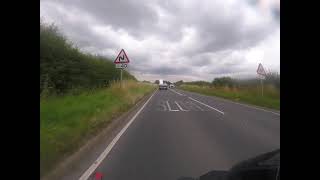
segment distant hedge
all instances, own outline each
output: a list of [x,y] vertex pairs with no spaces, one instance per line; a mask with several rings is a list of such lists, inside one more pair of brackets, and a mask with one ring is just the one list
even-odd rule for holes
[[[83,53],[70,42],[60,33],[55,25],[48,25],[40,21],[40,94],[45,93],[55,93],[60,94],[76,89],[86,89],[108,86],[109,83],[114,80],[118,80],[120,76],[120,71],[115,68],[113,62],[104,57]],[[123,79],[132,79],[136,80],[137,79],[126,71],[123,71]]]
[[[225,77],[220,77],[214,78],[214,79],[211,83],[206,81],[198,81],[184,82],[181,80],[174,83],[178,86],[179,86],[183,84],[188,85],[192,85],[216,87],[245,87],[260,86],[260,79],[256,78],[246,79],[235,79],[230,77],[224,76]],[[277,72],[268,72],[264,80],[264,84],[267,85],[271,85],[279,90],[280,90],[280,74]]]

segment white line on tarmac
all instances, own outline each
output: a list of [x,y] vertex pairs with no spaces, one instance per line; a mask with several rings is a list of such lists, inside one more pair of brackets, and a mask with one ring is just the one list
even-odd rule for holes
[[168,90],[172,90],[170,91],[174,92],[182,96],[184,96],[184,95],[178,92],[171,89]]
[[190,99],[199,103],[212,109],[224,115],[224,112],[221,111],[208,105],[197,100],[190,97],[187,97]]
[[154,95],[156,92],[152,94],[152,95],[144,104],[140,109],[131,119],[123,128],[112,141],[102,153],[97,159],[84,173],[79,179],[80,180],[87,180],[90,176],[101,163],[109,153],[114,146],[120,138],[122,135],[127,129],[130,125],[144,108],[150,100]]
[[169,111],[178,111],[180,110],[176,110],[174,109],[172,110],[168,102],[169,101],[166,101]]
[[204,111],[201,107],[194,103],[190,101],[191,104],[195,106],[202,111]]
[[247,105],[235,102],[229,101],[232,103],[244,106],[250,108],[259,110],[272,113],[276,115],[280,116],[280,113],[278,113],[271,111],[259,108]]
[[[245,107],[254,109],[263,111],[275,114],[276,115],[280,116],[280,113],[275,112],[260,108],[244,104],[236,102],[229,100],[214,96],[214,98],[216,98],[222,101],[231,103],[243,106]],[[208,97],[208,96],[197,93],[194,94],[196,94],[204,97]]]
[[190,111],[188,110],[183,109],[175,100],[175,103],[179,108],[181,111]]

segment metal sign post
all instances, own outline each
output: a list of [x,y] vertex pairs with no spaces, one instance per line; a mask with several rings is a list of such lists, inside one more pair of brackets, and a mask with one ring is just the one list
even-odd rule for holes
[[116,68],[120,69],[120,88],[122,88],[123,87],[122,82],[122,76],[123,72],[122,72],[124,68],[127,68],[129,61],[129,59],[126,54],[124,50],[122,49],[118,55],[114,62],[116,66]]
[[266,75],[266,73],[261,63],[260,62],[257,70],[257,74],[261,75],[260,76],[261,91],[262,97],[263,95],[263,80]]
[[261,84],[261,91],[263,97],[263,78],[261,76],[260,80]]
[[121,67],[120,72],[121,70],[120,81],[120,88],[122,88],[122,73],[123,69]]

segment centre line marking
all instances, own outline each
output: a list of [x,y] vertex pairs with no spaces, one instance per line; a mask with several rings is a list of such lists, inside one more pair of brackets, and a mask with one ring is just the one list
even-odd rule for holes
[[199,103],[212,109],[224,115],[224,112],[221,111],[208,105],[197,100],[190,97],[187,97],[190,99]]
[[180,111],[178,110],[174,110],[176,109],[172,110],[171,108],[168,102],[169,101],[166,101],[169,111]]
[[175,103],[179,108],[181,111],[190,111],[188,110],[183,109],[175,100]]

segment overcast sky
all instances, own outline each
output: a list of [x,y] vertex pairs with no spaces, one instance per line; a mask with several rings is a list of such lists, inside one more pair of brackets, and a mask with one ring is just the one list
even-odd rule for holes
[[130,60],[128,70],[140,80],[150,80],[163,79],[171,81],[212,80],[216,77],[225,76],[231,76],[237,78],[255,77],[258,64],[261,62],[265,68],[274,71],[280,72],[280,0],[166,0],[46,0],[41,0],[40,5],[40,16],[48,23],[55,23],[63,34],[83,51],[103,55],[112,59],[116,58],[121,49],[125,50]]

